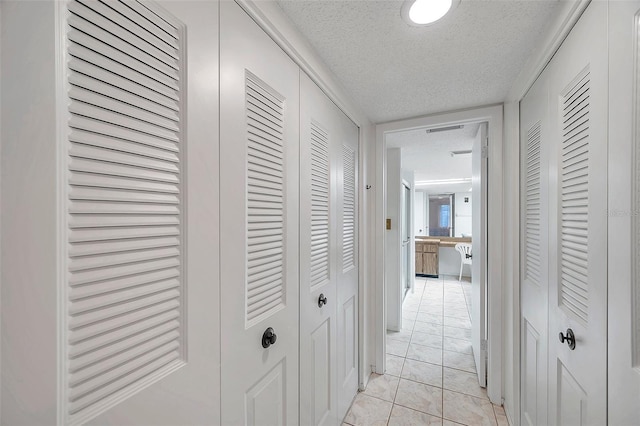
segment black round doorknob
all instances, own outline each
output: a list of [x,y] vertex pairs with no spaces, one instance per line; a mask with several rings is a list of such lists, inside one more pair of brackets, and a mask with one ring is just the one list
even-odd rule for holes
[[561,343],[565,343],[566,342],[570,349],[570,350],[574,350],[576,346],[576,342],[574,333],[572,329],[568,328],[566,332],[566,335],[561,332],[559,334],[559,339]]
[[327,304],[327,300],[326,296],[323,295],[325,294],[320,294],[318,301],[318,306],[321,307]]
[[262,339],[262,344],[263,348],[267,348],[273,344],[275,344],[277,339],[277,336],[274,331],[272,327],[268,327],[263,334]]

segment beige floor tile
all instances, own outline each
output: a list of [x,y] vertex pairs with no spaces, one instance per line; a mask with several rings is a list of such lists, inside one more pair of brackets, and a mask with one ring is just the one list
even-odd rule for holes
[[447,317],[451,317],[465,319],[470,319],[470,317],[469,313],[465,308],[464,310],[460,309],[446,309],[443,311],[443,315]]
[[445,336],[443,339],[443,349],[449,351],[458,352],[468,354],[472,354],[472,346],[471,342],[467,340],[463,340]]
[[443,426],[459,426],[462,424],[454,422],[446,419],[443,419]]
[[433,416],[398,405],[393,406],[388,426],[438,426],[442,425],[442,418]]
[[488,399],[487,394],[485,389],[479,386],[477,376],[478,374],[445,367],[443,370],[443,388],[481,398]]
[[444,320],[442,315],[425,313],[419,313],[417,317],[416,318],[416,322],[422,322],[440,325],[444,325]]
[[416,322],[417,321],[404,319],[402,321],[402,325],[401,330],[404,331],[412,331]]
[[442,417],[442,389],[408,380],[401,379],[399,385],[395,402],[396,404],[432,415]]
[[433,386],[442,387],[442,366],[414,360],[410,359],[406,359],[403,368],[401,378],[415,381]]
[[443,353],[443,366],[453,368],[470,372],[475,373],[475,364],[474,360],[473,355],[447,351],[445,350]]
[[386,426],[388,421],[392,407],[392,403],[360,393],[356,397],[348,413],[344,420],[347,423],[354,426]]
[[395,401],[394,400],[399,381],[399,377],[386,374],[384,375],[380,375],[373,373],[364,392],[366,395],[382,399],[391,402]]
[[403,329],[399,331],[395,331],[387,330],[387,339],[399,340],[400,341],[409,342],[411,338],[412,331],[410,330]]
[[396,340],[388,339],[386,343],[386,353],[402,357],[406,356],[407,351],[409,343]]
[[415,321],[416,317],[417,317],[418,311],[403,311],[402,315],[402,319],[404,320]]
[[471,330],[463,328],[453,327],[448,326],[445,324],[443,328],[444,336],[456,338],[464,340],[471,340]]
[[470,329],[471,327],[471,321],[468,319],[452,317],[444,317],[444,325],[447,326]]
[[386,369],[385,374],[400,377],[405,358],[393,355],[387,354],[386,359]]
[[430,334],[437,335],[443,335],[443,327],[444,326],[425,322],[420,322],[416,321],[413,331]]
[[443,417],[466,425],[481,426],[494,426],[497,424],[492,404],[487,400],[470,396],[455,392],[443,390]]
[[415,344],[411,343],[408,350],[406,357],[410,359],[426,362],[433,364],[442,365],[442,349],[428,346],[420,345]]
[[443,337],[441,336],[423,333],[417,332],[413,332],[411,340],[411,343],[438,348],[442,348]]
[[497,405],[493,405],[494,411],[496,418],[498,426],[509,426],[508,418],[507,417],[503,407]]

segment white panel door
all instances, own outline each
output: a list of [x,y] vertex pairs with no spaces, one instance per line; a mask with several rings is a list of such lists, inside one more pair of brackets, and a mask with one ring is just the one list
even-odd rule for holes
[[[20,313],[3,311],[3,364],[9,362],[12,368],[3,371],[3,397],[9,396],[14,402],[3,401],[3,424],[93,424],[132,425],[219,424],[218,251],[218,180],[217,31],[218,9],[217,2],[163,2],[162,7],[152,2],[124,1],[81,1],[57,2],[58,14],[41,3],[42,10],[22,14],[24,6],[16,4],[2,12],[22,33],[48,10],[51,29],[48,39],[52,44],[58,35],[64,39],[58,70],[46,68],[53,64],[33,54],[34,42],[15,51],[30,58],[29,68],[39,68],[60,79],[56,100],[37,114],[58,118],[59,146],[54,133],[48,133],[47,156],[56,164],[58,188],[46,195],[51,204],[45,207],[57,221],[57,244],[41,248],[24,241],[26,251],[41,258],[23,259],[22,269],[54,261],[58,267],[57,287],[27,278],[11,290],[21,309],[43,328],[58,327],[46,340],[32,334],[25,323],[8,321]],[[31,82],[27,71],[2,82],[4,87],[16,87],[17,93],[3,92],[16,106],[33,100],[18,88]],[[43,318],[34,301],[55,310],[57,319]],[[39,302],[29,297],[30,286],[42,286]],[[38,129],[41,117],[36,122],[20,122],[21,127]],[[57,376],[57,383],[53,387],[42,379]],[[33,189],[26,188],[20,196],[31,197]],[[198,76],[204,69],[213,71],[204,79]],[[55,20],[60,18],[58,34],[52,30]],[[23,213],[28,228],[30,214],[27,207]],[[27,151],[17,150],[16,159],[24,157]],[[47,91],[58,83],[51,78]],[[38,359],[37,369],[28,365]]]
[[[549,423],[566,425],[589,424],[606,424],[607,342],[607,129],[608,109],[607,2],[592,2],[557,52],[548,69],[549,75],[551,147],[550,176],[550,229],[549,342]],[[561,344],[559,333],[567,337],[572,331],[575,336],[575,349],[570,338]]]
[[608,229],[609,262],[608,273],[608,420],[611,425],[636,424],[640,418],[640,169],[640,139],[638,135],[639,122],[640,54],[640,2],[636,1],[610,2],[609,21],[609,106],[609,128]]
[[548,280],[549,184],[549,130],[548,109],[549,102],[547,73],[542,73],[520,104],[520,194],[521,199],[520,236],[520,262],[521,304],[522,320],[520,325],[521,335],[521,424],[531,426],[547,424],[547,398],[548,316]]
[[306,74],[301,73],[300,105],[301,139],[300,156],[300,272],[300,425],[337,425],[342,418],[338,418],[337,395],[336,331],[337,317],[336,256],[337,228],[336,181],[335,176],[336,158],[332,154],[339,139],[341,130],[335,116],[340,113],[335,106]]
[[[216,424],[219,420],[218,313],[217,172],[217,29],[218,9],[216,2],[163,2],[162,8],[153,3],[133,1],[96,2],[83,0],[67,2],[64,14],[67,20],[66,86],[68,113],[66,171],[65,228],[66,281],[62,332],[61,421],[66,424]],[[204,79],[199,76],[203,69],[213,71]]]
[[471,315],[472,329],[472,345],[478,380],[481,386],[486,387],[487,350],[486,345],[486,287],[487,283],[486,278],[487,271],[486,264],[486,254],[487,250],[486,237],[486,226],[487,174],[487,158],[482,154],[487,148],[487,123],[482,123],[474,140],[472,150],[472,200],[476,200],[472,203],[472,256],[472,311]]
[[221,284],[222,389],[222,424],[271,425],[297,424],[298,408],[299,277],[298,273],[299,159],[299,68],[253,21],[234,1],[223,1],[220,10],[220,85],[221,91],[220,174],[222,182],[220,192]]
[[341,131],[335,152],[338,214],[337,285],[337,299],[338,319],[337,323],[338,391],[338,410],[340,419],[344,417],[358,389],[358,234],[358,143],[359,129],[345,114],[339,113],[339,120]]

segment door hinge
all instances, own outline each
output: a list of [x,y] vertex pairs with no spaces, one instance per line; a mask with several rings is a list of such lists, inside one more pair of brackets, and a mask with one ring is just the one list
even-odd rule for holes
[[482,339],[480,343],[481,348],[481,352],[482,351],[486,352],[488,349],[488,343],[486,339]]
[[483,146],[481,149],[481,157],[484,159],[488,158],[489,154],[488,150],[488,146]]

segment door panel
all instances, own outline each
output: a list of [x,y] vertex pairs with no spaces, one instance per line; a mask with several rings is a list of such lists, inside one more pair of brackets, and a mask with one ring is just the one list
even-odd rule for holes
[[[573,29],[550,64],[549,75],[551,145],[550,178],[550,258],[549,315],[550,423],[561,423],[566,415],[566,421],[580,421],[573,424],[606,424],[606,405],[607,355],[606,351],[607,307],[607,119],[608,112],[607,27],[607,2],[592,2]],[[576,335],[575,351],[557,338],[559,332],[567,333],[569,327]],[[580,411],[575,407],[580,400]]]
[[317,425],[331,425],[339,422],[337,406],[337,371],[336,348],[338,306],[336,280],[337,275],[336,254],[337,233],[336,202],[337,195],[334,169],[336,165],[334,152],[341,131],[336,122],[337,108],[305,73],[301,73],[300,121],[301,125],[300,180],[301,189],[300,200],[300,225],[301,229],[300,250],[301,277],[300,282],[300,408],[300,424]]
[[337,255],[337,292],[338,306],[341,306],[341,313],[338,318],[338,345],[337,352],[338,366],[337,370],[338,378],[338,411],[341,418],[345,415],[358,389],[357,355],[358,335],[358,278],[359,274],[358,261],[358,213],[357,209],[358,185],[358,129],[348,117],[340,112],[339,119],[341,132],[340,137],[341,143],[337,151],[337,165],[336,169],[337,181],[338,228],[341,232],[339,233]]
[[640,405],[637,400],[640,392],[640,141],[638,134],[640,71],[640,2],[636,1],[610,2],[609,17],[609,128],[608,229],[609,262],[608,273],[608,420],[611,425],[636,424],[640,418]]
[[[298,258],[299,94],[299,70],[286,54],[234,3],[224,1],[220,6],[221,126],[221,174],[225,183],[221,188],[220,237],[224,244],[221,254],[221,269],[222,329],[222,417],[222,424],[294,424],[298,422],[298,356],[299,328]],[[268,328],[272,328],[277,338],[264,341]]]
[[[112,424],[213,424],[219,422],[218,321],[218,180],[217,32],[218,6],[215,2],[162,2],[161,6],[144,2],[73,2],[68,3],[69,154],[68,161],[68,285],[67,359],[65,423]],[[202,69],[213,70],[207,79],[198,78]]]
[[525,425],[547,424],[548,358],[549,255],[548,251],[549,237],[549,156],[550,152],[548,74],[543,72],[520,104],[521,175],[520,180],[521,206],[521,242],[520,255],[521,305],[522,313],[521,334],[523,338],[521,345],[522,363],[525,367],[521,372],[522,391],[521,396],[521,422]]

